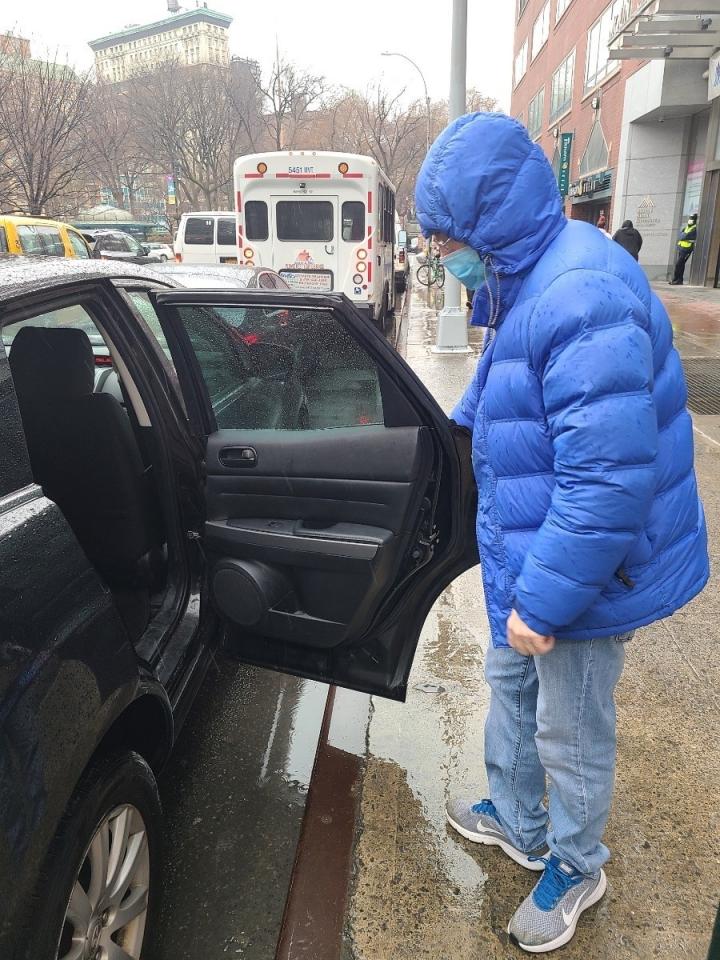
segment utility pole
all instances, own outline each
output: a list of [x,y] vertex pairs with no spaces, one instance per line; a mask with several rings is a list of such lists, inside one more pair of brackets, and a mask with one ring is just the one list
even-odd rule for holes
[[[451,122],[466,113],[467,12],[467,0],[453,0],[451,52],[450,61],[449,122]],[[436,345],[432,348],[434,353],[469,353],[466,310],[461,307],[461,283],[447,271],[444,289],[444,306],[439,316]]]

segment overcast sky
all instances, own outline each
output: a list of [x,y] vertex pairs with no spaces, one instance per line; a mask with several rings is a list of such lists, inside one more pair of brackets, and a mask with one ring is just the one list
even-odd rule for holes
[[[421,81],[413,67],[402,59],[380,57],[384,50],[403,52],[414,59],[425,74],[431,98],[447,97],[452,0],[365,0],[361,3],[336,0],[266,0],[249,4],[247,0],[211,0],[207,6],[234,17],[230,38],[230,53],[257,60],[265,67],[274,57],[276,33],[282,55],[326,77],[330,84],[341,84],[362,90],[380,78],[390,90],[405,87],[409,98],[423,97]],[[49,48],[58,50],[78,66],[91,66],[93,57],[86,42],[136,23],[152,22],[167,16],[166,0],[26,0],[21,4],[0,3],[0,33],[10,30],[30,38],[35,56]],[[510,0],[468,0],[468,85],[497,98],[502,108],[509,109],[511,81],[513,14],[515,4]],[[195,7],[195,0],[188,0],[184,7]]]

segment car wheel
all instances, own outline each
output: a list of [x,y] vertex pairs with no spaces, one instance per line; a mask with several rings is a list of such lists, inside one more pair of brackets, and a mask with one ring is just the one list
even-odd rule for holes
[[168,258],[167,255],[163,254],[160,254],[160,261],[163,262],[167,262]]
[[71,801],[48,855],[36,898],[37,905],[42,905],[42,924],[36,918],[28,930],[26,960],[78,960],[88,958],[100,960],[140,958],[156,899],[161,821],[161,810],[156,781],[150,768],[139,754],[127,752],[107,758],[91,767],[83,777]]

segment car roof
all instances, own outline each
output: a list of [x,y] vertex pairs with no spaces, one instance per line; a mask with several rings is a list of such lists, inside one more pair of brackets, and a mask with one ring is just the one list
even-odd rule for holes
[[125,264],[120,261],[107,261],[75,258],[7,255],[0,257],[0,309],[4,301],[28,294],[85,281],[109,279],[141,279],[163,283],[169,286],[176,286],[169,276],[161,276],[136,264]]
[[17,225],[46,225],[58,227],[67,227],[74,229],[71,224],[52,218],[43,216],[4,214],[0,214],[0,222],[10,222]]
[[245,288],[249,287],[253,279],[262,273],[270,273],[277,277],[276,272],[268,268],[255,266],[241,266],[226,264],[184,264],[168,263],[153,265],[153,271],[174,280],[179,284],[185,287],[199,287],[210,288],[214,285],[220,287]]

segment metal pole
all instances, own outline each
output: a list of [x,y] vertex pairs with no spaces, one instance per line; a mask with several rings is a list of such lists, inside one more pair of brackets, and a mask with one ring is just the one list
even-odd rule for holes
[[[452,31],[450,68],[449,118],[450,122],[465,114],[466,110],[467,11],[467,0],[453,0]],[[457,279],[447,273],[444,291],[444,306],[438,318],[437,342],[432,352],[443,353],[466,353],[470,351],[468,344],[466,311],[461,307],[461,285]]]

